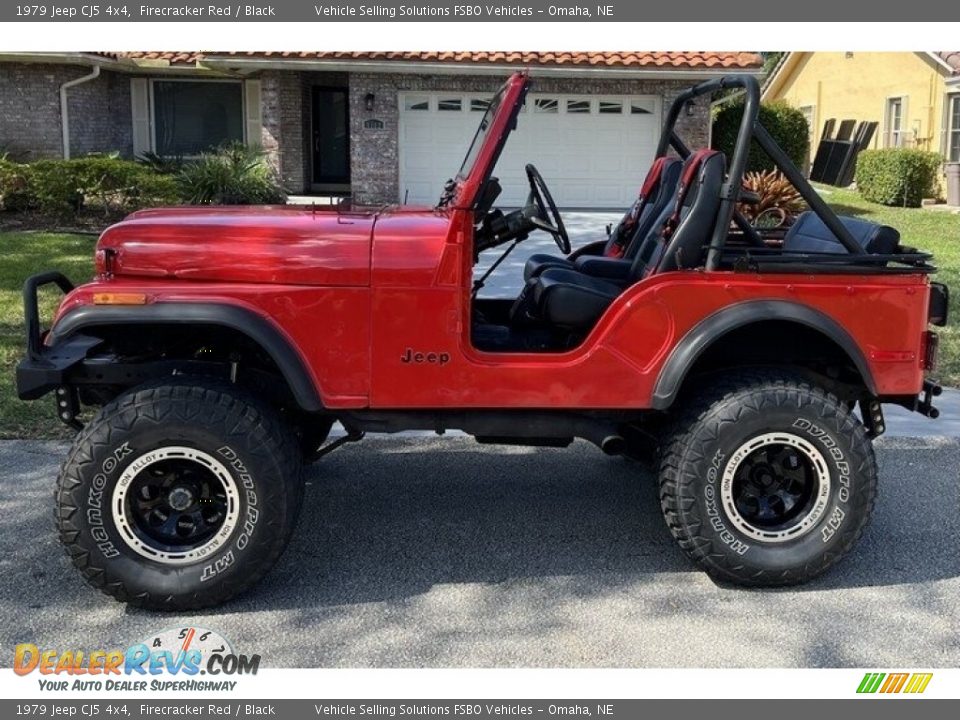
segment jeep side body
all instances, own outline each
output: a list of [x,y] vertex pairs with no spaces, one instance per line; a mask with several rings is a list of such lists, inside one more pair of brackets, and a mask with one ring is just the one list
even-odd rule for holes
[[[16,377],[22,399],[53,395],[59,417],[79,431],[57,484],[57,521],[63,545],[90,583],[120,600],[151,608],[195,608],[217,604],[250,587],[272,567],[293,532],[302,493],[301,466],[368,432],[460,429],[483,442],[562,446],[582,437],[605,452],[658,462],[663,515],[682,549],[716,579],[747,585],[780,585],[807,581],[836,562],[862,533],[873,505],[877,479],[871,439],[884,431],[882,404],[895,403],[934,417],[938,385],[924,377],[935,363],[937,337],[929,326],[946,322],[947,288],[930,281],[929,256],[901,244],[897,231],[834,215],[757,121],[758,87],[751,78],[705,82],[679,97],[669,112],[645,193],[607,240],[572,252],[559,214],[537,169],[527,166],[532,191],[525,207],[509,213],[493,208],[500,187],[492,172],[531,82],[525,73],[514,73],[494,98],[460,171],[435,207],[190,207],[139,211],[103,232],[96,248],[96,277],[77,287],[56,271],[31,278],[24,287],[29,347]],[[811,207],[778,245],[737,211],[750,140],[757,139]],[[734,156],[687,149],[673,128],[686,102],[733,86],[746,90],[746,108]],[[474,267],[481,252],[506,244],[509,250],[535,230],[553,234],[562,252],[528,261],[526,286],[517,301],[478,299]],[[66,293],[48,331],[40,331],[36,288],[52,281]],[[335,421],[347,431],[328,443]]]

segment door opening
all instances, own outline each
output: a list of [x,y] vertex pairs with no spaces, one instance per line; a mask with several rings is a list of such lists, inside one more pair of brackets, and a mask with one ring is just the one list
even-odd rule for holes
[[314,86],[312,90],[312,111],[311,146],[312,166],[311,189],[315,191],[342,192],[350,191],[349,101],[347,88],[333,88]]

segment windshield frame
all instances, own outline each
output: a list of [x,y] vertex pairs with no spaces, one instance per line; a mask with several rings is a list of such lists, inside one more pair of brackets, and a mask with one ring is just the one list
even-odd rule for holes
[[470,173],[476,165],[480,152],[508,90],[508,83],[504,83],[497,91],[489,101],[487,109],[484,111],[467,152],[455,177],[455,181],[460,182],[469,177]]
[[[441,206],[449,204],[456,208],[473,209],[482,188],[490,178],[511,131],[516,128],[518,115],[523,105],[529,84],[529,74],[525,71],[519,71],[512,74],[491,98],[491,104],[481,120],[460,170],[453,181],[450,195],[441,199]],[[469,168],[465,166],[475,150],[475,156]],[[495,108],[493,101],[499,97],[501,101]],[[489,119],[489,123],[484,129],[483,122]]]

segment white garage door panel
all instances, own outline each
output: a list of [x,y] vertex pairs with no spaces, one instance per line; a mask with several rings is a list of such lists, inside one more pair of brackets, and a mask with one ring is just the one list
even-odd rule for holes
[[[632,202],[653,159],[660,126],[660,101],[653,97],[610,97],[532,94],[519,117],[517,129],[512,133],[495,171],[503,189],[499,205],[520,206],[529,191],[524,172],[525,165],[532,162],[539,169],[559,206],[624,208]],[[439,198],[444,181],[457,172],[483,114],[470,107],[483,107],[481,96],[450,93],[400,93],[400,171],[401,193],[410,202],[432,204]],[[440,107],[461,108],[446,111]]]

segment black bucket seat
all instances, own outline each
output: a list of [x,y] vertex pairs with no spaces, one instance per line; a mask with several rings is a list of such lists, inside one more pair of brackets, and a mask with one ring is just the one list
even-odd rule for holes
[[618,295],[628,286],[653,274],[702,266],[704,252],[714,229],[720,204],[721,188],[726,176],[726,163],[723,154],[712,150],[701,150],[690,155],[683,165],[680,181],[672,198],[656,219],[634,258],[626,279],[622,282],[595,277],[566,268],[548,268],[539,275],[532,289],[534,311],[541,320],[560,328],[578,332],[589,330]]

